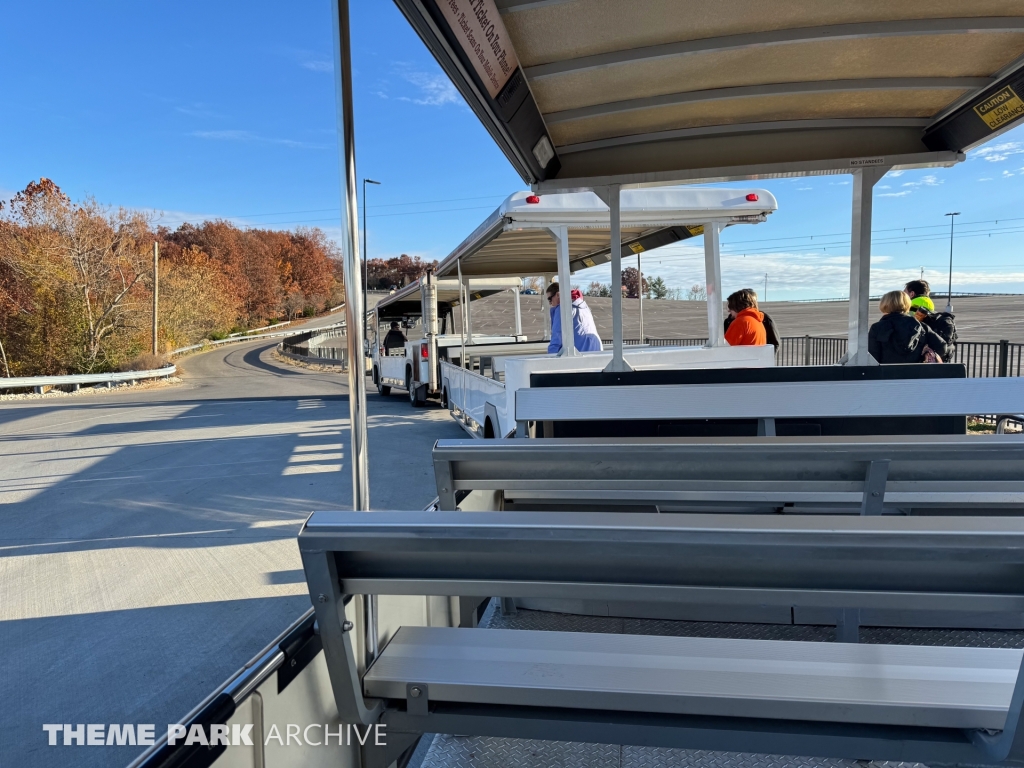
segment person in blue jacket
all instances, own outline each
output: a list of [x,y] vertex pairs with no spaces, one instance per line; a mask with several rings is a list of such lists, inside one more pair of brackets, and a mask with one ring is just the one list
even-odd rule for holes
[[[578,290],[571,291],[574,342],[575,348],[579,351],[601,351],[603,347],[595,325],[591,311]],[[548,348],[548,353],[558,354],[562,348],[562,336],[559,287],[558,283],[553,283],[547,287],[546,295],[550,305],[551,321],[551,338]]]

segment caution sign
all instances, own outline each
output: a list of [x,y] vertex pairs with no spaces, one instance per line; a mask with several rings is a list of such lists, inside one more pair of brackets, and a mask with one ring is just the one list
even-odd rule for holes
[[638,241],[629,244],[628,247],[634,254],[638,254],[643,252],[647,249]]
[[704,225],[696,225],[694,226],[687,226],[686,228],[690,235],[694,237],[699,236],[704,234]]
[[1024,114],[1024,102],[1010,86],[1006,86],[974,107],[974,111],[988,126],[993,131],[1002,127]]

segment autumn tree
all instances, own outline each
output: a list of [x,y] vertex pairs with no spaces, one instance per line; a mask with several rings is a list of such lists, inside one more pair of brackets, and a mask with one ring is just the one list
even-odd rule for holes
[[[631,298],[638,298],[640,289],[640,273],[635,267],[628,267],[622,270],[622,284],[626,297]],[[649,288],[648,280],[644,277],[643,282],[643,291],[645,296],[647,295]]]
[[148,290],[143,281],[152,236],[146,215],[125,209],[110,210],[91,200],[76,205],[51,181],[45,178],[30,184],[13,198],[5,221],[8,234],[4,241],[4,261],[15,264],[14,271],[31,284],[30,299],[22,309],[31,315],[28,344],[56,353],[48,357],[59,366],[86,372],[115,366],[122,357],[133,355],[140,326],[139,310]]
[[367,288],[373,290],[388,290],[394,287],[401,287],[410,283],[425,275],[428,269],[436,269],[438,263],[436,260],[431,262],[422,261],[419,256],[411,257],[403,253],[400,257],[389,259],[369,259],[366,264],[367,274]]
[[240,309],[240,299],[232,293],[230,281],[217,263],[193,244],[170,258],[161,258],[161,297],[159,318],[161,339],[165,348],[172,349],[197,343],[215,332],[226,332],[236,323]]
[[693,284],[685,296],[686,300],[707,301],[707,296],[706,287],[701,284]]

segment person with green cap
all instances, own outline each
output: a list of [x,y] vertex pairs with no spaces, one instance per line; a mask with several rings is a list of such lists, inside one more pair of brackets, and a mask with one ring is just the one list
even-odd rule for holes
[[905,286],[904,291],[910,299],[911,311],[922,324],[936,333],[944,341],[944,350],[933,350],[947,361],[952,357],[956,347],[957,333],[955,325],[955,317],[952,313],[944,312],[936,313],[934,303],[930,296],[930,286],[924,279],[909,281]]

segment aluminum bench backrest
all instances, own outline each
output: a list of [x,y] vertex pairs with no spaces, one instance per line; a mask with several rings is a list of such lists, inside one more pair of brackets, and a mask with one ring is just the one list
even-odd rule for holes
[[880,513],[883,507],[917,512],[958,510],[975,515],[980,510],[1024,511],[1024,436],[953,435],[862,438],[852,437],[702,438],[441,440],[436,443],[433,453],[440,508],[455,509],[459,491],[500,491],[506,502],[513,500],[585,505],[597,502],[657,504],[665,511],[714,503],[768,510],[788,504],[830,504],[856,511]]
[[936,379],[917,386],[902,380],[716,384],[579,387],[533,387],[516,391],[515,414],[517,422],[540,421],[587,421],[591,420],[825,418],[931,416],[1017,413],[1024,402],[1024,378],[987,378],[983,379]]

